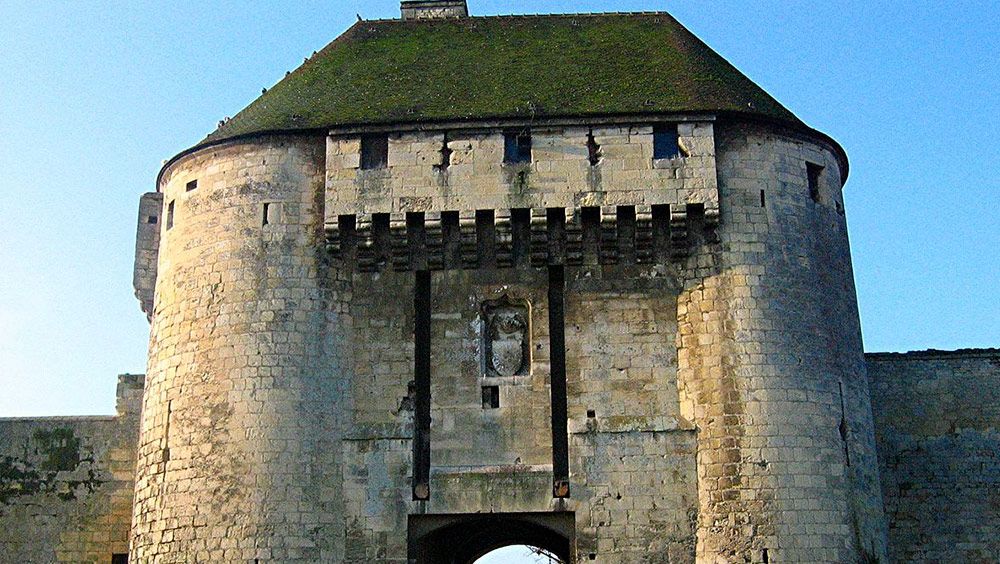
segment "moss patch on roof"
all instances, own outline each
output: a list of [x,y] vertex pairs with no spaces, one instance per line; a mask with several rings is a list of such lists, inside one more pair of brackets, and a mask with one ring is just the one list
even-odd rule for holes
[[359,22],[213,133],[203,142],[212,142],[257,132],[299,130],[345,126],[471,119],[534,118],[664,113],[729,112],[753,115],[803,125],[794,115],[666,13],[589,15],[484,17],[441,20],[387,20]]

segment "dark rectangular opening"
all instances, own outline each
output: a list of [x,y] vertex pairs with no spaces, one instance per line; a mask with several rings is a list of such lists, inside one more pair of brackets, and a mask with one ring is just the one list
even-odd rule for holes
[[819,186],[820,184],[820,178],[824,167],[813,163],[807,162],[806,165],[808,187],[809,195],[814,201],[819,202],[820,198]]
[[531,210],[527,208],[511,209],[511,231],[512,241],[511,246],[512,258],[512,262],[515,267],[526,267],[530,265],[530,254],[531,234],[530,230]]
[[391,218],[389,213],[376,213],[372,215],[372,248],[374,263],[377,269],[381,269],[390,262],[392,253],[391,244],[391,235],[390,222]]
[[361,141],[361,169],[366,170],[380,169],[387,167],[388,153],[388,134],[367,134],[362,136]]
[[158,221],[158,217],[154,215],[150,215],[146,219],[147,224],[156,224]]
[[496,409],[500,407],[499,394],[499,386],[482,386],[482,405],[483,409]]
[[592,265],[598,264],[601,239],[601,207],[589,206],[580,208],[580,219],[582,234],[582,256],[583,264]]
[[413,453],[413,472],[412,491],[414,500],[428,500],[430,495],[429,481],[430,465],[431,387],[430,377],[431,365],[431,272],[424,270],[415,272],[414,299],[414,379],[415,387]]
[[553,470],[553,497],[566,498],[570,497],[569,488],[566,365],[564,314],[565,271],[563,265],[550,265],[548,269],[548,292],[549,326],[551,415]]
[[175,201],[169,202],[167,207],[166,228],[168,230],[172,228],[174,224]]
[[128,564],[128,554],[113,554],[111,560],[111,564]]
[[269,215],[271,203],[263,203],[262,224],[263,226],[269,225],[270,221]]
[[548,264],[562,264],[566,261],[568,244],[567,243],[565,208],[546,208],[546,216],[547,258]]
[[636,247],[636,212],[634,206],[618,206],[616,210],[617,218],[617,238],[618,254],[623,264],[631,264],[635,262],[637,258]]
[[445,269],[457,268],[461,268],[461,245],[460,214],[456,211],[446,211],[441,213],[442,238],[443,246],[443,265]]
[[665,204],[651,205],[652,224],[653,254],[653,261],[661,265],[669,260],[671,239],[669,230],[670,212],[669,205]]
[[531,162],[531,154],[532,140],[530,130],[526,129],[518,129],[504,131],[504,164],[522,164]]
[[678,138],[678,129],[676,124],[659,124],[654,126],[653,139],[654,159],[670,159],[680,156],[680,150]]
[[188,192],[195,190],[198,186],[198,181],[196,180],[192,180],[188,182],[187,183],[185,189]]
[[415,270],[426,270],[428,261],[427,252],[427,241],[425,223],[425,216],[424,212],[408,212],[406,216],[407,252],[409,256],[409,262]]
[[344,259],[346,264],[353,264],[357,256],[357,238],[356,233],[357,223],[357,219],[355,215],[338,215],[340,256]]
[[494,210],[477,210],[475,218],[476,223],[477,243],[477,255],[479,259],[480,266],[490,268],[496,267],[496,234]]

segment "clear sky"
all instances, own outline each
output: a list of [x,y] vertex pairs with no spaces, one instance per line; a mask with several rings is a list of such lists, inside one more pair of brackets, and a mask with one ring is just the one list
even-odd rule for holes
[[[397,0],[198,1],[50,1],[0,0],[0,416],[113,413],[116,373],[144,373],[148,326],[130,287],[138,195],[151,190],[161,162],[202,139],[224,116],[233,115],[357,19],[398,17]],[[505,1],[469,0],[473,14],[667,10],[809,124],[839,139],[852,159],[846,198],[866,346],[869,351],[1000,346],[999,251],[1000,245],[1000,112],[1000,2],[962,0],[909,2],[758,0],[647,0]]]

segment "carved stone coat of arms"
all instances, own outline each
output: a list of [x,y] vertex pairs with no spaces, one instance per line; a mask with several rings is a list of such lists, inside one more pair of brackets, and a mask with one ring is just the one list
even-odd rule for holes
[[485,375],[506,377],[527,374],[529,370],[530,339],[528,309],[527,304],[522,304],[512,301],[506,296],[500,300],[484,304],[482,313],[484,325],[483,337],[484,367]]

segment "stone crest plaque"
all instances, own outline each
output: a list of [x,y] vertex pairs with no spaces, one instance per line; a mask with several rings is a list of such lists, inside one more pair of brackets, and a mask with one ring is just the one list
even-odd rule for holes
[[481,316],[483,325],[481,350],[483,354],[482,365],[485,376],[506,377],[528,374],[530,366],[530,319],[528,303],[523,300],[514,300],[505,295],[501,299],[485,302],[482,307]]

